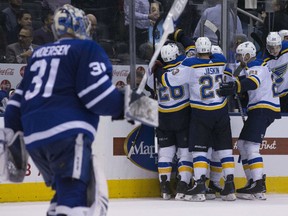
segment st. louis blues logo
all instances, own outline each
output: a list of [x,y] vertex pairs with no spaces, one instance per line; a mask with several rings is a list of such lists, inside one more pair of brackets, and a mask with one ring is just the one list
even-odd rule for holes
[[283,82],[284,78],[283,78],[287,70],[287,63],[284,64],[273,69],[272,71],[274,75],[275,83],[277,84],[281,84]]

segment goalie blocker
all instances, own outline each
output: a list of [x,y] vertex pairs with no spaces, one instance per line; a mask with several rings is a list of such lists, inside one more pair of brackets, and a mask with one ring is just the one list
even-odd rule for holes
[[19,131],[14,134],[13,130],[6,128],[0,130],[0,177],[1,181],[22,182],[25,176],[26,172],[27,165],[28,159],[28,154],[25,148],[23,137],[23,133]]

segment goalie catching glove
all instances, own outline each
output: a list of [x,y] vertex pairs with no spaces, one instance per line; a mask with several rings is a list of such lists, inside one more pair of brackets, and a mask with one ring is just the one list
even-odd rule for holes
[[154,127],[158,127],[159,122],[158,121],[158,102],[155,100],[146,96],[143,94],[137,94],[135,90],[131,90],[130,85],[127,85],[125,89],[125,117],[128,121],[131,120],[138,121],[143,124],[146,125]]
[[220,96],[226,96],[233,95],[239,93],[238,86],[238,85],[237,81],[231,81],[233,82],[221,83],[220,82],[220,87],[217,91]]

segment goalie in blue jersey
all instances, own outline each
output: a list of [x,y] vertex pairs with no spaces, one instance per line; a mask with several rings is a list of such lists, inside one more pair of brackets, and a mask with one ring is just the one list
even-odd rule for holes
[[[106,115],[118,118],[123,113],[124,103],[124,97],[111,82],[112,66],[106,54],[102,48],[89,38],[88,32],[90,24],[83,11],[70,5],[65,5],[55,11],[54,17],[53,30],[55,36],[58,40],[56,42],[47,44],[35,50],[26,68],[24,77],[19,87],[8,104],[5,115],[5,127],[10,133],[1,133],[2,140],[9,140],[12,132],[23,131],[23,142],[18,141],[22,139],[16,139],[23,153],[25,147],[45,180],[46,185],[56,191],[47,214],[48,216],[57,215],[67,216],[106,215],[108,203],[106,182],[99,171],[92,152],[92,145],[99,121],[99,115]],[[27,160],[27,155],[23,154],[23,158]],[[22,166],[22,172],[25,167],[25,162]]]

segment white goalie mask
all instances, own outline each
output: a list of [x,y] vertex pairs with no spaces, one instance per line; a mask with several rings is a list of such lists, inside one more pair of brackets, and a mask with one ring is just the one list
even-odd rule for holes
[[266,47],[268,52],[273,56],[278,56],[282,48],[282,41],[281,37],[278,32],[270,32],[267,37],[266,40]]
[[[256,48],[254,44],[252,42],[248,41],[247,42],[241,43],[236,49],[236,59],[239,61],[243,61],[246,62],[250,60],[251,58],[256,57]],[[245,61],[244,61],[245,57],[248,53],[250,56],[250,58]]]
[[210,53],[211,51],[211,46],[212,46],[211,42],[208,37],[200,37],[196,40],[195,44],[196,52],[199,53]]
[[178,46],[174,43],[168,43],[168,44],[163,46],[161,49],[161,58],[162,58],[164,62],[169,62],[175,60],[180,54]]
[[54,18],[52,26],[54,37],[58,39],[61,35],[71,35],[77,37],[75,38],[84,39],[88,39],[91,26],[90,23],[89,19],[88,19],[83,11],[68,4],[65,4],[65,5],[57,9],[54,14]]
[[218,54],[223,54],[223,52],[220,46],[216,45],[212,45],[211,48],[211,53],[213,54],[217,53]]

